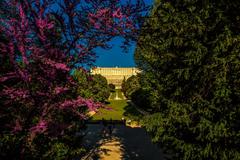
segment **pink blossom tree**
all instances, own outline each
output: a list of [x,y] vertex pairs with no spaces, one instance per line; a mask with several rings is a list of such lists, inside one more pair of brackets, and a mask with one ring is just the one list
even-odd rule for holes
[[[2,143],[1,150],[2,150],[1,157],[4,158],[13,156],[13,158],[26,159],[38,158],[42,156],[49,157],[53,151],[51,149],[56,139],[60,140],[65,135],[76,128],[78,123],[87,118],[86,113],[90,110],[94,110],[101,105],[90,99],[85,99],[76,93],[76,84],[69,73],[74,67],[79,66],[92,65],[96,57],[94,50],[97,47],[108,48],[108,42],[113,38],[117,36],[123,36],[127,42],[136,39],[140,27],[138,22],[142,14],[147,8],[142,1],[138,0],[134,5],[130,1],[124,5],[118,0],[37,0],[33,1],[27,0],[2,0],[0,3],[0,60],[1,64],[0,71],[0,114]],[[4,145],[8,145],[10,150],[7,150]],[[49,153],[45,150],[50,148]],[[68,158],[70,153],[67,152]],[[42,148],[37,150],[37,147]]]

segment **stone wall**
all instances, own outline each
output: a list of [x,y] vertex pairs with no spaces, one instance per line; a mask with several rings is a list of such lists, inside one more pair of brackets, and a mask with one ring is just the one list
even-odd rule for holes
[[141,71],[134,67],[130,68],[120,68],[116,67],[112,68],[104,67],[96,67],[91,69],[91,74],[100,74],[106,78],[108,82],[108,84],[112,83],[113,84],[117,87],[115,88],[121,88],[121,85],[124,78],[127,80],[127,79],[133,75],[138,75],[136,74],[140,72]]

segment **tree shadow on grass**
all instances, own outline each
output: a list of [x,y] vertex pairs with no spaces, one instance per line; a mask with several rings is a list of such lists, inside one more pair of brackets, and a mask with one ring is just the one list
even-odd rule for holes
[[111,103],[108,101],[104,101],[103,105],[104,104],[107,105]]
[[139,120],[144,116],[130,103],[132,102],[127,102],[127,106],[124,107],[124,113],[123,114],[124,116],[134,120]]

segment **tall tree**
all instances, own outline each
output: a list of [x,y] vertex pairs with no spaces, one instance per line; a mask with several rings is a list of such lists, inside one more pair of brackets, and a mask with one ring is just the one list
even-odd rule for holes
[[99,47],[108,48],[107,42],[116,36],[124,36],[128,41],[134,40],[137,34],[139,26],[135,19],[141,16],[141,11],[145,10],[144,4],[139,0],[134,4],[132,3],[122,4],[117,0],[38,0],[34,1],[26,0],[0,0],[0,7],[0,107],[1,137],[0,147],[1,151],[0,155],[0,159],[73,159],[72,155],[76,156],[82,150],[74,150],[74,135],[79,123],[86,117],[85,113],[89,110],[94,109],[100,105],[90,99],[86,99],[78,95],[76,89],[76,83],[70,75],[70,71],[76,66],[82,66],[91,65],[95,59],[94,48]]
[[92,98],[94,101],[99,102],[106,102],[106,101],[110,95],[110,88],[107,82],[107,79],[101,75],[100,74],[92,75],[87,71],[83,69],[77,69],[79,70],[75,70],[73,74],[74,79],[76,79],[77,83],[77,90],[78,94],[85,98]]
[[139,81],[137,76],[134,75],[130,77],[126,80],[125,81],[125,77],[123,80],[122,87],[124,95],[128,98],[131,98],[132,93],[133,93],[140,88]]
[[[143,122],[147,130],[151,133],[153,140],[159,143],[172,158],[183,159],[221,159],[223,160],[232,159],[236,160],[240,158],[240,117],[240,59],[239,55],[240,47],[240,25],[239,16],[240,1],[235,0],[233,1],[225,0],[221,1],[183,0],[176,1],[170,0],[156,0],[151,15],[146,21],[138,41],[138,46],[135,54],[135,58],[139,67],[152,78],[148,81],[144,82],[149,85],[141,85],[152,89],[147,94],[155,94],[157,98],[155,102],[154,110],[152,115],[146,117]],[[143,91],[148,89],[142,87]]]

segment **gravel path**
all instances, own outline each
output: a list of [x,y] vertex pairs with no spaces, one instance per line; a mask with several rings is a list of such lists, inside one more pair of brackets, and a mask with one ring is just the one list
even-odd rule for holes
[[116,125],[111,136],[109,135],[102,136],[101,134],[102,126],[97,124],[88,126],[88,133],[84,140],[84,144],[90,147],[96,146],[93,152],[93,156],[89,159],[96,160],[164,160],[164,156],[160,149],[156,145],[152,143],[150,137],[146,133],[144,129],[140,128],[133,128],[122,125]]

